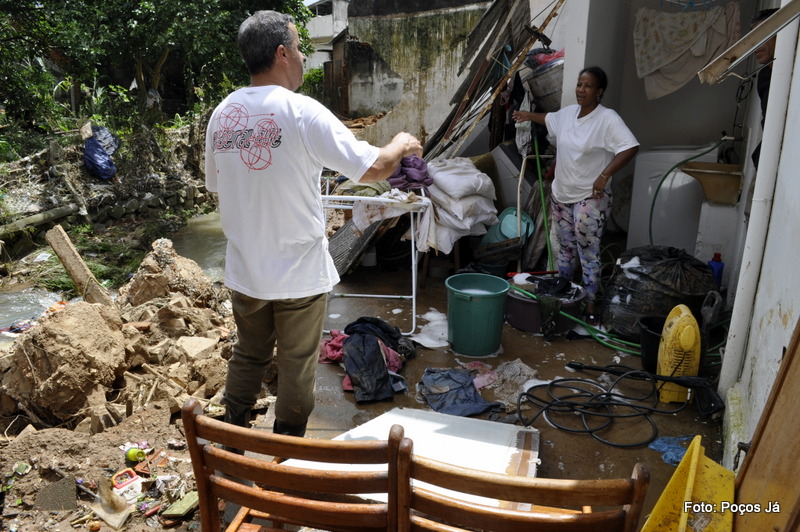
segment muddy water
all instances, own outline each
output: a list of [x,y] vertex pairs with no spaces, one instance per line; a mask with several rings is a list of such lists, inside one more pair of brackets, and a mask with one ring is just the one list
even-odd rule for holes
[[8,348],[18,333],[25,329],[26,325],[37,318],[49,308],[60,300],[59,294],[31,288],[24,289],[0,291],[0,350]]
[[[222,233],[218,214],[210,214],[194,218],[183,228],[171,238],[175,249],[179,255],[195,260],[212,280],[222,280],[224,271],[224,258],[226,241]],[[25,327],[26,323],[39,317],[49,308],[60,300],[60,294],[32,288],[13,290],[0,290],[0,349],[4,349],[13,342],[16,332]]]
[[172,236],[173,246],[177,254],[195,261],[212,280],[222,280],[224,276],[224,264],[226,240],[223,234],[218,212],[192,218],[186,226]]

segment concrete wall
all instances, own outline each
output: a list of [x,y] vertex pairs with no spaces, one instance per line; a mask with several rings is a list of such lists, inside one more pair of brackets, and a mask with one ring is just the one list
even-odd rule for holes
[[[402,13],[357,16],[353,13],[363,13],[365,8],[361,3],[350,4],[360,6],[358,11],[350,10],[348,34],[351,38],[369,46],[374,53],[372,64],[353,71],[355,63],[347,59],[350,79],[350,117],[362,116],[384,112],[389,113],[375,125],[365,129],[360,137],[375,144],[384,145],[400,130],[410,131],[424,143],[429,133],[436,131],[450,112],[449,100],[463,79],[457,72],[463,56],[467,36],[487,8],[487,3],[460,3],[460,7],[431,8],[448,2],[427,2],[412,18]],[[388,2],[376,4],[381,12],[401,8]],[[402,9],[408,11],[412,7],[402,2]]]
[[331,57],[331,42],[334,35],[333,30],[333,15],[326,15],[313,17],[307,25],[307,29],[312,39],[312,42],[315,48],[315,52],[306,57],[306,61],[304,67],[305,71],[323,66],[325,62],[329,61]]
[[358,41],[346,41],[345,46],[347,73],[349,84],[349,118],[355,118],[373,115],[393,109],[403,98],[405,83],[402,75],[395,71],[391,67],[375,50],[370,44]]
[[316,50],[306,58],[305,71],[315,68],[323,67],[324,63],[331,60],[333,39],[347,28],[347,12],[350,0],[331,0],[327,2],[318,2],[313,5],[325,4],[323,12],[330,14],[314,16],[307,24],[309,35]]

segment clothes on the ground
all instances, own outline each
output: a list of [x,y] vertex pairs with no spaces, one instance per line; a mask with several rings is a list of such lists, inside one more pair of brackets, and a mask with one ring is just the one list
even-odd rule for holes
[[347,375],[343,381],[342,386],[345,391],[353,391],[357,402],[376,401],[390,399],[395,392],[407,389],[405,379],[397,373],[402,369],[405,361],[414,357],[416,353],[416,347],[410,339],[403,337],[399,329],[376,317],[362,317],[345,327],[344,331],[331,330],[329,340],[323,340],[320,347],[319,363],[343,363]]
[[404,360],[408,360],[414,357],[416,353],[416,348],[411,340],[404,337],[398,328],[387,323],[379,318],[366,316],[358,319],[345,327],[344,334],[351,335],[359,333],[373,335],[377,337],[386,345],[393,350],[398,352]]
[[454,415],[465,416],[478,415],[488,411],[500,411],[505,409],[503,402],[487,402],[480,394],[474,384],[471,372],[465,369],[446,369],[426,368],[421,381],[417,385],[417,391],[426,401],[431,408],[438,412]]
[[[348,336],[343,345],[343,359],[345,370],[352,384],[352,388],[357,402],[379,401],[391,399],[395,392],[407,389],[405,379],[397,373],[403,364],[390,370],[389,362],[390,356],[388,347],[376,336],[367,332],[356,332]],[[393,358],[396,363],[398,358]]]

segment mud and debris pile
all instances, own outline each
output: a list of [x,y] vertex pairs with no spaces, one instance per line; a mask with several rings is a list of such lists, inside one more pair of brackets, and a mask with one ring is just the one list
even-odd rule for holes
[[[67,530],[93,522],[119,529],[161,529],[186,524],[195,518],[191,503],[178,514],[174,509],[195,491],[179,415],[181,405],[190,396],[198,398],[212,415],[221,415],[220,397],[235,332],[227,288],[210,280],[195,262],[176,254],[169,239],[159,239],[129,283],[121,289],[113,307],[79,302],[44,314],[37,324],[20,335],[7,353],[0,355],[0,417],[3,421],[0,449],[2,530]],[[128,517],[111,508],[103,494],[119,487],[113,483],[123,470],[128,483],[131,476],[140,478],[140,488],[124,507]],[[126,459],[127,448],[142,448],[144,469]],[[48,498],[41,495],[47,488],[56,494]]]

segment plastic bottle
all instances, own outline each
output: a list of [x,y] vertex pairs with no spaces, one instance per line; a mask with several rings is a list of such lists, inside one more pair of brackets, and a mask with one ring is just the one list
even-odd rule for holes
[[720,253],[714,253],[713,257],[708,263],[712,270],[713,277],[718,287],[721,287],[724,264],[722,261]]
[[134,462],[140,462],[146,459],[146,454],[143,449],[139,448],[131,447],[126,452],[126,457],[129,461]]

